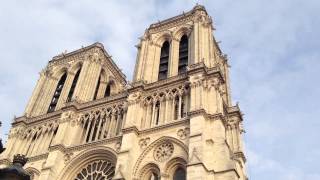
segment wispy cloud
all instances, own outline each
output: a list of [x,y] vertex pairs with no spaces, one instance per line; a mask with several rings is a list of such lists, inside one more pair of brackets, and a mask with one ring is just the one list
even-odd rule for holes
[[[247,146],[248,164],[249,179],[312,179],[320,179],[317,169],[316,159],[320,158],[319,148],[320,128],[318,101],[320,97],[320,87],[318,81],[320,69],[320,43],[319,39],[320,23],[318,12],[319,2],[315,0],[304,1],[294,0],[269,0],[215,1],[198,1],[206,6],[209,14],[213,16],[216,29],[215,36],[220,43],[222,50],[229,55],[231,68],[231,83],[234,100],[239,101],[245,116],[245,125],[247,132],[245,140]],[[104,1],[100,0],[92,1],[81,0],[77,1],[3,1],[0,8],[0,102],[0,119],[3,123],[1,138],[8,132],[13,114],[21,115],[38,77],[37,72],[44,68],[50,58],[66,50],[70,51],[92,43],[98,41],[102,42],[113,58],[130,80],[132,76],[136,55],[136,50],[134,46],[149,24],[178,14],[191,9],[195,5],[196,1],[177,0],[173,1],[145,1],[141,0],[125,1]]]

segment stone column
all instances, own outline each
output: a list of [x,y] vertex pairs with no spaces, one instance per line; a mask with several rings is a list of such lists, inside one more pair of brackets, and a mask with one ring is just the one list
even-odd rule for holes
[[43,89],[44,85],[46,81],[46,73],[44,69],[40,74],[40,77],[32,94],[31,98],[30,98],[25,110],[25,113],[27,117],[32,114],[32,111],[37,102],[38,98],[39,100],[39,95]]
[[171,42],[170,50],[169,67],[169,71],[168,73],[169,77],[170,77],[178,75],[178,71],[179,57],[179,39],[177,39],[173,38]]
[[65,104],[67,100],[70,89],[74,79],[75,75],[73,72],[68,71],[67,77],[65,83],[61,92],[61,94],[57,103],[56,110],[58,110],[62,108]]

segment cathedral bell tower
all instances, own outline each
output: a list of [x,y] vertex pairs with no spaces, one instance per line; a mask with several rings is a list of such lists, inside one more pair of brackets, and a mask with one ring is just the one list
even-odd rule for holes
[[[203,6],[197,5],[191,11],[151,25],[145,32],[137,46],[138,52],[132,86],[129,90],[128,105],[128,112],[123,137],[126,153],[120,154],[118,163],[122,168],[132,170],[133,174],[125,175],[130,179],[134,179],[158,177],[162,179],[172,179],[174,172],[164,169],[171,164],[165,161],[179,143],[162,143],[164,154],[154,154],[155,158],[148,159],[147,150],[142,151],[146,157],[138,157],[136,164],[130,164],[131,160],[127,159],[141,152],[137,146],[131,142],[138,141],[143,144],[147,145],[149,141],[165,136],[171,137],[171,132],[176,130],[179,141],[184,143],[186,149],[182,150],[177,148],[177,151],[181,151],[176,162],[176,171],[180,168],[184,171],[181,176],[185,176],[188,180],[211,179],[246,179],[245,170],[245,157],[243,151],[241,135],[243,131],[241,128],[242,116],[238,106],[232,106],[229,85],[229,79],[227,58],[221,51],[213,36],[214,28],[210,17]],[[141,139],[141,135],[150,133],[146,137]],[[147,161],[156,163],[150,165]],[[149,170],[149,175],[143,175]],[[140,168],[145,169],[139,172]]]
[[40,77],[25,111],[25,115],[28,117],[32,117],[41,115],[59,110],[65,106],[69,102],[75,101],[83,103],[105,97],[110,95],[110,93],[115,94],[123,90],[126,83],[124,75],[118,72],[119,71],[114,64],[110,57],[104,49],[102,44],[98,43],[92,45],[68,54],[62,54],[53,58],[45,69],[40,73]]

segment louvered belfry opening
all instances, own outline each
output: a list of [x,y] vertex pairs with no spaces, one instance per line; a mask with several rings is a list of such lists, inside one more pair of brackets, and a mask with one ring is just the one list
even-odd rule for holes
[[54,111],[56,107],[58,101],[62,91],[63,87],[64,86],[67,75],[65,72],[60,79],[57,86],[52,99],[49,107],[47,112],[49,113]]
[[187,71],[188,61],[188,37],[187,35],[183,35],[181,38],[179,45],[179,57],[178,74],[186,73],[185,72]]
[[81,70],[81,67],[76,73],[75,77],[74,78],[70,89],[68,94],[67,101],[68,102],[70,102],[72,99],[72,97],[74,93],[75,88],[77,84]]
[[158,80],[162,80],[167,78],[168,72],[169,55],[169,53],[170,45],[168,41],[165,41],[163,44],[162,49],[161,47],[160,62],[159,69]]
[[94,98],[92,99],[96,100],[97,98],[98,92],[100,87],[101,75],[101,73],[98,79],[98,80],[95,91],[94,96]]

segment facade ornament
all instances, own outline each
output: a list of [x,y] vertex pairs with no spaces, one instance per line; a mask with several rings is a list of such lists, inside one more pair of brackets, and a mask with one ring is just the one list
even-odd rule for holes
[[115,150],[118,152],[120,152],[121,148],[121,142],[117,142],[115,145]]
[[75,116],[75,112],[73,111],[67,111],[65,112],[64,112],[61,114],[60,123],[66,122],[72,120]]
[[239,124],[240,133],[246,133],[246,132],[243,125],[242,120]]
[[133,104],[137,102],[141,96],[141,93],[140,92],[137,92],[130,94],[128,98],[128,103],[129,105]]
[[154,159],[157,161],[162,162],[168,160],[172,155],[174,151],[174,145],[170,142],[165,142],[159,145],[159,146],[155,148],[154,153]]
[[189,80],[191,85],[191,87],[193,87],[201,85],[203,80],[204,79],[202,74],[198,74],[198,75],[191,76]]
[[140,139],[139,144],[141,149],[145,149],[150,141],[150,138],[148,137],[146,138]]
[[73,155],[73,154],[71,151],[70,153],[66,153],[64,156],[64,158],[65,164],[69,162]]
[[186,139],[187,135],[188,137],[189,132],[189,128],[185,128],[183,129],[179,129],[177,132],[177,136],[182,140]]

